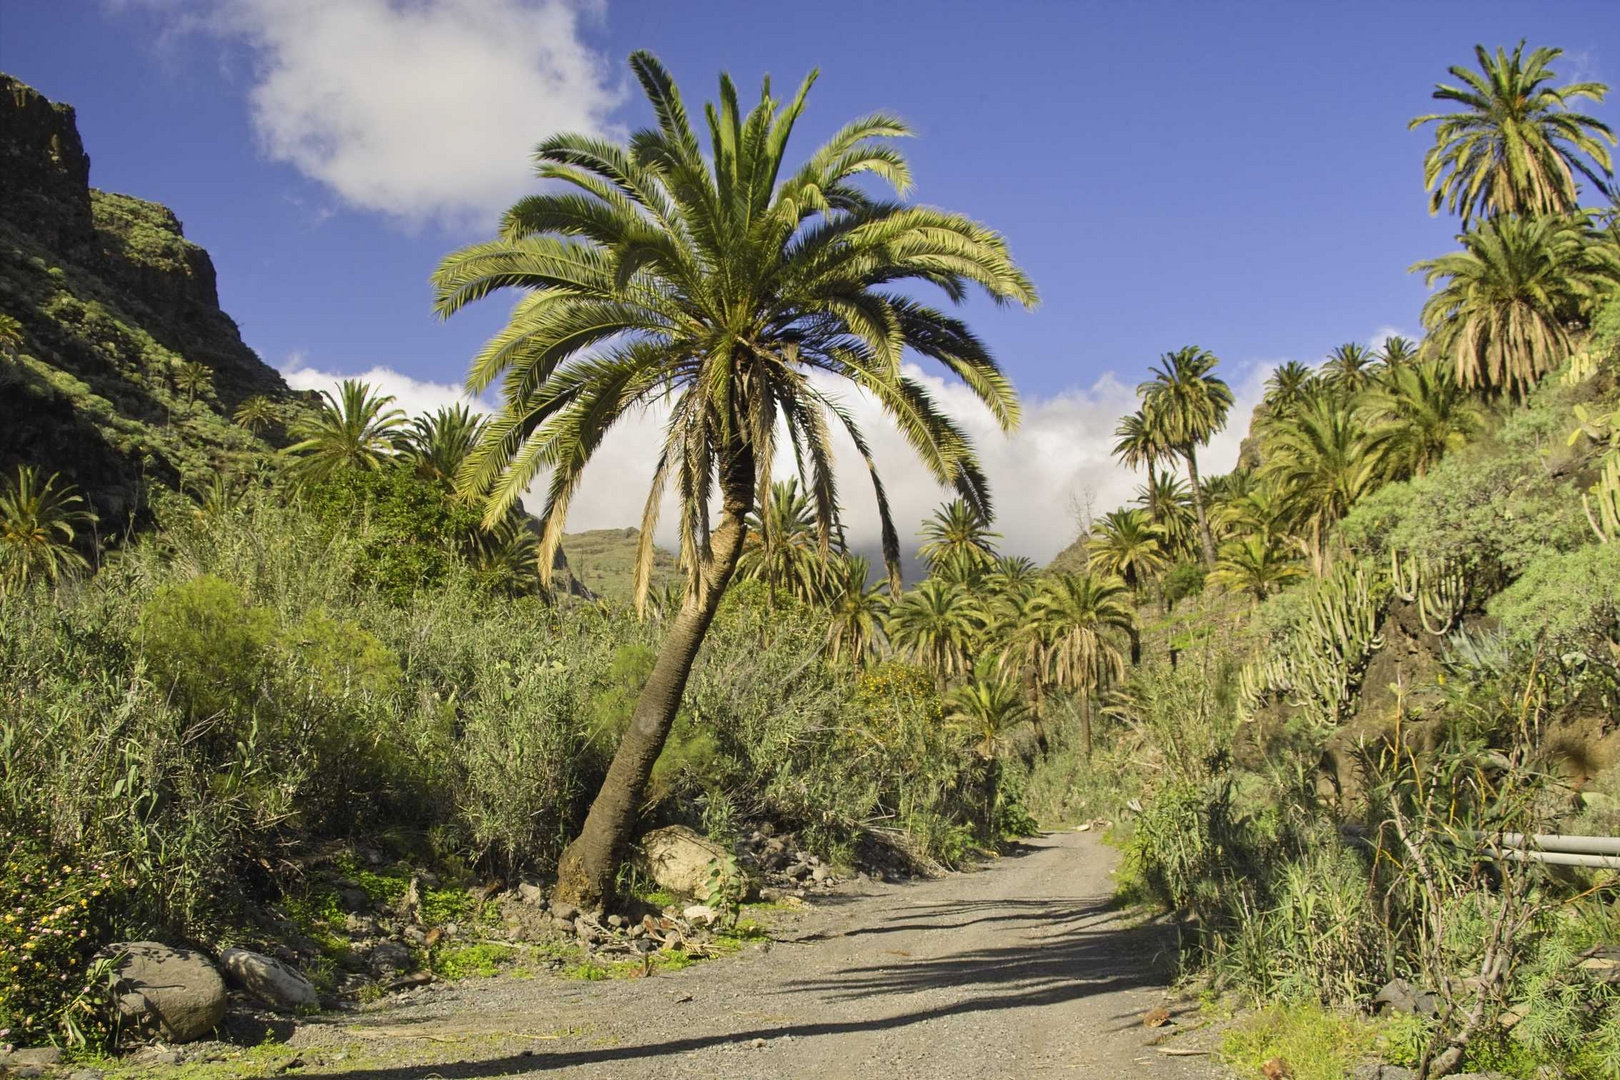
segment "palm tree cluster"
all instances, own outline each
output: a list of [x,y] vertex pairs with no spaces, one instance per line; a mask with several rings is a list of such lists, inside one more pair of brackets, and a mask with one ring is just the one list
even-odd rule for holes
[[[292,421],[289,430],[296,441],[283,451],[289,476],[299,485],[318,484],[354,471],[375,472],[388,468],[403,468],[442,491],[446,499],[465,501],[474,497],[455,485],[455,478],[471,456],[487,426],[487,419],[459,403],[411,418],[394,405],[395,399],[358,380],[344,380],[335,392],[323,391],[315,408]],[[460,553],[486,582],[514,594],[541,590],[537,537],[520,503],[514,502],[502,513],[460,539]],[[280,422],[280,415],[265,398],[248,398],[237,411],[237,422],[250,427]]]
[[1537,48],[1526,57],[1523,40],[1511,53],[1476,46],[1477,72],[1460,66],[1449,69],[1462,85],[1438,84],[1432,97],[1462,106],[1456,111],[1416,117],[1410,127],[1434,124],[1435,142],[1424,159],[1424,185],[1431,190],[1430,213],[1445,208],[1460,215],[1461,250],[1413,265],[1431,287],[1439,286],[1424,307],[1425,353],[1452,364],[1457,382],[1466,387],[1520,394],[1570,357],[1593,314],[1620,285],[1620,250],[1611,221],[1606,229],[1596,213],[1581,208],[1579,176],[1591,182],[1601,195],[1609,192],[1615,135],[1603,122],[1570,108],[1583,98],[1601,103],[1609,88],[1594,81],[1555,86],[1551,64],[1563,54],[1561,49]]
[[1180,459],[1190,464],[1186,483],[1166,472],[1152,472],[1134,504],[1100,518],[1085,546],[1090,567],[1119,576],[1138,597],[1151,584],[1163,595],[1163,576],[1176,567],[1202,561],[1210,582],[1261,600],[1307,572],[1324,573],[1330,560],[1332,529],[1356,502],[1384,483],[1422,475],[1440,456],[1461,446],[1485,424],[1485,402],[1457,382],[1448,364],[1420,357],[1420,347],[1403,337],[1389,337],[1377,349],[1350,342],[1334,348],[1317,368],[1293,361],[1274,369],[1255,417],[1252,453],[1261,464],[1199,481],[1188,443],[1178,451],[1174,436],[1155,423],[1151,395],[1197,379],[1211,386],[1188,396],[1206,402],[1203,441],[1220,429],[1228,393],[1214,374],[1214,357],[1198,349],[1167,355],[1160,376],[1143,387],[1144,408],[1120,421],[1115,454],[1125,465]]

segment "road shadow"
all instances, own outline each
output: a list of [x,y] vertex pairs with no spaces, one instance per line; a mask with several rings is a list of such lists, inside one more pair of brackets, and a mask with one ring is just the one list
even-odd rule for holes
[[[906,913],[910,930],[953,930],[978,923],[996,923],[1005,929],[1009,944],[917,958],[895,953],[814,978],[788,982],[775,994],[790,1012],[813,1013],[830,1002],[863,1002],[861,1019],[778,1024],[649,1042],[578,1050],[540,1050],[486,1060],[349,1071],[332,1075],[349,1080],[469,1080],[518,1073],[543,1073],[590,1065],[657,1059],[750,1040],[881,1033],[956,1016],[1062,1004],[1088,997],[1163,985],[1173,960],[1174,930],[1157,925],[1125,926],[1109,901],[1095,898],[939,902]],[[949,987],[957,1000],[907,1009],[909,995]],[[845,936],[884,933],[889,926],[845,930]],[[900,1010],[885,1014],[885,1002]]]

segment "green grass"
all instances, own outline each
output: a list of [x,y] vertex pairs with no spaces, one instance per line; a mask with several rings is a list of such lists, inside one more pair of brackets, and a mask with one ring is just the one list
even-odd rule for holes
[[1287,1062],[1295,1080],[1343,1080],[1353,1065],[1370,1055],[1378,1043],[1378,1028],[1361,1018],[1332,1012],[1315,1005],[1273,1006],[1244,1018],[1224,1034],[1219,1058],[1243,1076],[1257,1076],[1263,1063],[1278,1057]]

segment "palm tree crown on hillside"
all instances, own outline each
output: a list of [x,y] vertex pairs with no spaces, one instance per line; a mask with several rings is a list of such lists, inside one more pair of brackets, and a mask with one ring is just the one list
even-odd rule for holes
[[924,542],[919,549],[919,555],[935,569],[954,564],[971,572],[978,572],[989,566],[996,558],[994,542],[1001,534],[990,531],[987,519],[963,500],[957,499],[941,505],[923,525],[921,531]]
[[1379,362],[1375,352],[1359,344],[1351,342],[1342,344],[1331,350],[1321,369],[1321,375],[1327,386],[1346,396],[1352,396],[1366,387],[1372,380]]
[[828,659],[835,664],[845,657],[856,667],[862,666],[874,655],[884,640],[883,621],[890,604],[881,582],[869,583],[870,563],[866,558],[847,554],[833,560],[828,569]]
[[1420,315],[1429,335],[1423,348],[1453,365],[1457,381],[1465,387],[1524,392],[1544,374],[1560,365],[1574,350],[1577,338],[1572,331],[1620,288],[1620,250],[1593,237],[1587,220],[1582,216],[1526,218],[1505,215],[1485,222],[1462,237],[1462,250],[1415,263],[1411,270],[1424,272],[1426,285],[1444,282],[1427,300]]
[[[1116,440],[1112,452],[1127,469],[1146,469],[1151,481],[1160,462],[1171,456],[1141,409],[1122,416],[1114,432]],[[1156,493],[1150,484],[1148,510],[1156,519],[1159,509],[1153,499]]]
[[[907,283],[931,283],[958,302],[977,284],[996,302],[1035,305],[1036,293],[998,234],[964,216],[904,202],[911,171],[890,139],[909,134],[900,120],[880,113],[847,123],[797,168],[785,167],[787,146],[815,75],[786,103],[772,97],[768,80],[754,109],[745,112],[727,75],[703,115],[710,142],[705,152],[671,76],[653,56],[637,51],[629,61],[658,122],[621,143],[585,135],[554,135],[536,148],[537,175],[557,188],[519,200],[504,216],[497,238],[451,254],[434,276],[441,316],[505,288],[523,293],[506,325],[473,360],[467,386],[476,394],[499,384],[502,403],[460,478],[465,489],[489,493],[485,513],[494,521],[544,472],[539,568],[546,577],[583,471],[604,437],[622,418],[663,402],[669,411],[642,522],[636,592],[646,597],[657,514],[667,488],[675,489],[687,592],[584,827],[560,859],[558,895],[593,904],[609,894],[652,768],[672,723],[694,658],[740,555],[748,515],[770,482],[782,432],[805,467],[820,549],[830,552],[839,506],[832,461],[833,430],[844,429],[872,470],[885,560],[898,588],[899,541],[865,435],[822,377],[841,379],[879,402],[939,483],[950,487],[984,519],[991,515],[988,487],[967,436],[901,366],[904,348],[933,359],[960,378],[1007,430],[1019,421],[1017,396],[985,346],[964,322],[914,298]],[[890,186],[896,198],[869,194],[870,181]]]
[[357,380],[343,380],[336,395],[323,390],[320,404],[312,415],[305,416],[293,425],[292,434],[298,441],[283,451],[294,459],[291,468],[295,476],[305,480],[321,480],[350,469],[378,469],[392,456],[397,436],[406,423],[404,411],[391,407],[395,398],[376,393],[368,383]]
[[451,483],[481,437],[486,420],[462,402],[442,407],[432,414],[422,414],[412,418],[400,442],[403,455],[423,478]]
[[809,496],[800,490],[796,478],[772,483],[768,498],[747,520],[747,533],[737,565],[737,573],[742,578],[761,581],[767,585],[772,605],[779,590],[802,602],[810,602],[822,594],[829,562],[818,543],[814,513]]
[[1577,208],[1576,172],[1600,185],[1613,166],[1607,145],[1616,145],[1612,131],[1596,118],[1572,111],[1569,105],[1584,98],[1601,103],[1608,87],[1592,81],[1552,87],[1555,76],[1549,65],[1563,54],[1561,49],[1539,48],[1524,57],[1524,40],[1510,54],[1500,48],[1493,54],[1476,44],[1477,72],[1459,65],[1448,69],[1463,85],[1438,84],[1432,97],[1463,106],[1458,112],[1427,114],[1410,121],[1409,128],[1435,123],[1435,143],[1424,159],[1424,185],[1431,190],[1430,213],[1438,213],[1442,206],[1460,216],[1465,229],[1475,217],[1569,213]]
[[1041,658],[1044,676],[1051,683],[1080,697],[1083,751],[1089,757],[1092,749],[1091,700],[1099,688],[1123,675],[1124,659],[1117,638],[1135,632],[1135,618],[1128,601],[1126,586],[1117,578],[1084,573],[1055,575],[1029,603],[1030,624],[1041,645]]
[[260,434],[279,423],[281,418],[280,411],[277,405],[265,395],[257,394],[244,399],[234,411],[233,419],[236,424],[256,434]]
[[1137,590],[1166,566],[1167,562],[1159,531],[1147,510],[1122,508],[1102,516],[1087,545],[1088,568],[1095,572],[1120,578],[1130,588]]
[[1213,567],[1216,554],[1197,471],[1196,451],[1223,428],[1234,398],[1228,385],[1212,373],[1218,361],[1213,353],[1192,345],[1163,355],[1159,367],[1149,368],[1155,377],[1137,388],[1143,402],[1143,413],[1159,444],[1187,463],[1189,488],[1198,522],[1205,562]]
[[36,466],[19,466],[13,478],[8,476],[0,487],[0,592],[24,588],[37,581],[55,582],[68,574],[89,569],[89,563],[75,547],[79,529],[91,526],[97,519],[75,487],[54,473],[46,478]]
[[892,645],[907,659],[931,672],[940,687],[971,669],[974,643],[988,615],[966,587],[929,577],[890,606],[885,629]]

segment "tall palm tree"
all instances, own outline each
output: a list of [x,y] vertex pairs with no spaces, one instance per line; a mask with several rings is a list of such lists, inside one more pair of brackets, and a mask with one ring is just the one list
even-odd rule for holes
[[1354,342],[1339,345],[1330,352],[1320,371],[1327,386],[1346,397],[1352,397],[1362,391],[1373,379],[1378,361],[1376,353]]
[[834,665],[846,657],[856,667],[862,666],[875,655],[884,640],[883,624],[889,605],[882,582],[868,583],[871,563],[864,557],[846,554],[835,559],[829,569],[828,626],[827,638],[829,659]]
[[1166,471],[1158,471],[1150,475],[1146,483],[1137,487],[1134,500],[1137,505],[1149,509],[1151,521],[1157,532],[1167,558],[1174,561],[1197,556],[1198,544],[1198,522],[1187,486],[1178,476]]
[[1287,361],[1274,370],[1266,382],[1263,403],[1271,417],[1285,415],[1300,405],[1307,395],[1311,381],[1315,374],[1311,367],[1298,361]]
[[1248,490],[1218,506],[1213,513],[1218,523],[1229,532],[1260,537],[1269,545],[1276,545],[1289,537],[1288,515],[1290,508],[1283,488],[1269,471],[1259,482],[1250,486]]
[[1385,338],[1375,355],[1382,365],[1382,373],[1387,373],[1417,361],[1420,347],[1408,338],[1398,335],[1392,335]]
[[250,396],[242,401],[234,411],[233,419],[236,424],[256,434],[261,434],[279,423],[281,418],[278,406],[267,396],[260,394]]
[[1191,495],[1198,522],[1205,562],[1212,567],[1217,558],[1197,469],[1196,450],[1210,441],[1224,426],[1234,396],[1225,382],[1212,374],[1218,360],[1211,352],[1192,345],[1163,355],[1160,367],[1150,368],[1155,377],[1137,388],[1148,424],[1160,441],[1186,463]]
[[1118,577],[1134,592],[1138,592],[1144,584],[1165,568],[1168,563],[1160,538],[1160,532],[1145,509],[1119,509],[1103,516],[1087,545],[1088,569],[1094,573]]
[[1373,490],[1382,479],[1382,437],[1369,431],[1356,410],[1345,403],[1322,398],[1313,402],[1270,434],[1264,477],[1281,487],[1295,531],[1304,537],[1302,545],[1311,558],[1318,577],[1326,572],[1328,530],[1363,496]]
[[440,407],[435,413],[415,416],[397,441],[402,457],[411,463],[421,477],[443,483],[452,483],[481,437],[486,420],[463,403]]
[[1561,49],[1538,48],[1525,58],[1522,39],[1510,55],[1499,47],[1494,56],[1476,44],[1477,73],[1459,65],[1448,69],[1463,85],[1438,84],[1432,97],[1462,105],[1461,111],[1420,116],[1410,122],[1409,129],[1435,123],[1435,143],[1424,158],[1424,185],[1431,190],[1430,214],[1438,213],[1442,206],[1461,216],[1465,230],[1475,216],[1563,214],[1578,208],[1575,172],[1600,185],[1613,166],[1604,141],[1613,146],[1616,138],[1606,125],[1590,116],[1570,111],[1569,104],[1584,98],[1601,103],[1608,87],[1589,81],[1554,88],[1550,64],[1563,54]]
[[335,397],[329,390],[321,392],[321,402],[313,413],[294,422],[292,433],[298,441],[284,451],[292,460],[291,471],[303,481],[323,480],[351,469],[377,470],[392,456],[396,437],[407,421],[402,410],[390,407],[395,398],[375,393],[369,384],[358,380],[343,380]]
[[19,354],[24,340],[22,323],[11,315],[0,314],[0,355],[13,358]]
[[58,486],[60,473],[44,478],[36,466],[18,466],[15,478],[8,478],[0,489],[0,591],[24,588],[39,580],[54,582],[72,573],[89,569],[89,563],[74,546],[79,530],[96,522],[96,517],[71,483]]
[[1031,718],[1031,711],[1016,680],[1008,676],[992,658],[986,657],[976,664],[971,677],[944,695],[945,719],[970,731],[975,739],[975,749],[987,762],[1000,756],[1008,745],[1008,734],[1015,725]]
[[971,669],[975,643],[985,623],[986,612],[968,590],[930,577],[905,594],[890,607],[885,629],[892,646],[903,656],[932,673],[940,687]]
[[212,388],[213,370],[200,362],[186,361],[179,364],[175,371],[174,380],[176,387],[186,393],[186,405],[191,405],[199,394],[205,394]]
[[1260,535],[1255,534],[1224,544],[1216,567],[1209,575],[1210,582],[1235,591],[1247,591],[1257,603],[1264,600],[1289,580],[1303,576],[1304,572],[1285,552]]
[[1101,687],[1123,676],[1124,660],[1116,636],[1135,631],[1135,618],[1126,596],[1126,586],[1117,578],[1084,573],[1054,575],[1031,602],[1029,615],[1032,633],[1041,644],[1041,659],[1047,681],[1079,697],[1084,751],[1089,758],[1092,748],[1092,698]]
[[990,493],[968,438],[900,363],[904,347],[938,361],[962,380],[1006,430],[1019,421],[1017,396],[985,346],[964,324],[896,287],[928,281],[959,302],[975,283],[996,301],[1035,305],[1036,293],[998,234],[964,216],[868,194],[867,178],[906,194],[910,168],[888,139],[909,134],[903,122],[882,113],[850,122],[795,170],[783,172],[786,147],[815,75],[784,105],[764,86],[758,104],[745,115],[730,77],[721,76],[719,101],[704,110],[711,142],[705,154],[671,75],[648,53],[636,52],[629,61],[658,121],[623,144],[584,135],[554,135],[536,149],[537,174],[560,189],[523,198],[505,214],[498,238],[449,255],[434,277],[443,317],[501,289],[523,290],[509,323],[473,361],[467,384],[473,394],[501,382],[503,404],[460,478],[468,490],[489,492],[485,513],[494,520],[546,469],[539,567],[546,574],[583,471],[607,432],[623,417],[664,401],[669,410],[642,524],[635,593],[644,599],[650,575],[656,519],[668,484],[677,488],[686,595],[583,827],[560,859],[557,892],[564,899],[593,905],[609,895],[651,772],[676,714],[693,661],[741,553],[748,515],[771,480],[780,430],[807,464],[820,549],[829,554],[839,515],[831,448],[833,426],[842,427],[872,471],[891,588],[899,589],[899,542],[865,434],[816,374],[846,380],[881,404],[939,483],[951,486],[982,519],[990,517]]
[[1593,242],[1585,219],[1570,217],[1527,218],[1504,216],[1488,220],[1462,237],[1463,250],[1413,264],[1412,271],[1423,271],[1427,285],[1444,284],[1427,299],[1420,316],[1429,336],[1424,348],[1454,364],[1457,381],[1465,387],[1524,392],[1544,374],[1562,364],[1577,345],[1572,326],[1586,321],[1597,307],[1620,288],[1620,255],[1612,245]]
[[739,578],[764,582],[768,588],[769,604],[773,607],[779,590],[806,604],[822,595],[826,577],[827,561],[817,541],[815,516],[809,495],[799,490],[797,479],[772,483],[769,499],[747,519],[747,534],[736,566]]
[[987,519],[972,508],[961,498],[941,505],[922,526],[921,532],[924,542],[918,553],[934,569],[956,562],[963,568],[976,572],[986,570],[996,559],[994,542],[1001,534],[990,531]]
[[1121,418],[1115,430],[1116,441],[1112,453],[1125,467],[1133,470],[1145,469],[1149,478],[1148,494],[1150,515],[1157,521],[1159,513],[1156,501],[1157,492],[1152,484],[1159,463],[1171,459],[1174,453],[1162,442],[1161,435],[1149,422],[1143,410],[1139,409]]
[[1434,362],[1408,364],[1390,372],[1370,399],[1369,412],[1381,421],[1386,472],[1392,479],[1424,475],[1429,467],[1444,454],[1460,447],[1484,426],[1484,414],[1478,402],[1458,385],[1447,366]]

